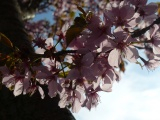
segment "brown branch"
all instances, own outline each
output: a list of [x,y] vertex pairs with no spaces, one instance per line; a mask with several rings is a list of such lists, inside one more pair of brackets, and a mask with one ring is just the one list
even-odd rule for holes
[[143,28],[144,29],[134,31],[132,35],[130,36],[133,38],[139,37],[144,34],[155,24],[160,24],[160,17],[156,19],[152,24],[147,27]]
[[47,52],[46,50],[44,54],[36,54],[36,53],[32,55],[32,57],[35,61],[35,59],[45,58],[58,57],[68,54],[72,53],[76,53],[78,51],[76,50],[65,50],[59,51],[55,53],[52,52],[52,50],[47,50]]

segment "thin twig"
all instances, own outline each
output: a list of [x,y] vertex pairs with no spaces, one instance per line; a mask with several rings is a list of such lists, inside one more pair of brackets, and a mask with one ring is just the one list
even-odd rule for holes
[[156,19],[152,24],[147,27],[143,28],[144,29],[134,31],[132,35],[130,36],[133,38],[139,37],[145,33],[147,31],[155,24],[160,24],[160,17]]

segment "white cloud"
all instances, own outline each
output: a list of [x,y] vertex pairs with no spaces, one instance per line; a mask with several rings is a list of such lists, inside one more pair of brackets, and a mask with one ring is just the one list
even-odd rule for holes
[[78,114],[74,114],[77,120],[160,120],[160,114],[159,116],[160,106],[160,75],[159,71],[160,69],[158,69],[153,72],[148,72],[147,70],[143,70],[142,71],[140,67],[135,67],[135,65],[129,65],[125,75],[122,76],[122,80],[118,83],[114,83],[113,90],[111,93],[100,93],[101,98],[101,102],[98,106],[98,107],[90,111],[86,110],[88,109],[82,108]]

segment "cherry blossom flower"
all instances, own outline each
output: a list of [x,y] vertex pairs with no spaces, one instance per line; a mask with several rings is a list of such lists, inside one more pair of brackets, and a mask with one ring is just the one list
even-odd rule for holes
[[63,108],[67,105],[71,104],[72,106],[72,112],[78,112],[80,110],[82,103],[83,105],[84,99],[84,94],[83,96],[84,89],[80,86],[79,85],[75,86],[76,85],[72,82],[74,81],[67,80],[68,82],[65,81],[63,84],[63,86],[65,86],[62,90],[61,94],[60,92],[60,98],[59,105],[62,109]]
[[136,18],[139,16],[134,16],[135,14],[134,8],[128,5],[128,3],[124,1],[120,2],[120,3],[116,1],[117,2],[113,1],[115,2],[111,2],[107,4],[106,10],[104,14],[105,14],[105,18],[109,20],[113,25],[118,26],[122,26],[131,27],[136,26],[137,22],[136,24]]
[[41,54],[45,54],[43,53],[47,50],[50,50],[53,46],[53,39],[51,38],[47,38],[45,42],[45,48],[38,48],[36,49],[36,53]]
[[[48,95],[52,98],[58,95],[60,96],[59,107],[63,108],[67,106],[71,107],[72,112],[78,112],[82,107],[86,107],[90,110],[98,105],[100,98],[98,94],[99,91],[107,92],[111,92],[112,90],[113,83],[121,79],[119,68],[121,71],[121,65],[124,61],[136,63],[138,58],[140,58],[147,69],[152,70],[159,66],[160,66],[160,26],[155,24],[158,17],[155,13],[157,10],[157,5],[153,3],[147,4],[147,0],[111,0],[107,1],[95,0],[76,1],[76,5],[74,0],[52,0],[47,4],[52,4],[54,7],[54,11],[53,15],[55,22],[52,30],[48,22],[44,20],[36,22],[25,22],[26,29],[29,31],[30,36],[33,41],[32,45],[35,47],[35,52],[42,61],[37,60],[33,55],[32,59],[19,55],[20,51],[16,50],[11,54],[7,55],[0,54],[0,61],[3,65],[0,68],[0,75],[2,78],[2,84],[14,91],[13,92],[14,96],[17,96],[21,94],[29,94],[31,97],[37,90],[43,100],[45,96],[45,91],[43,91],[43,85],[48,85]],[[66,45],[67,41],[67,31],[73,23],[73,19],[78,8],[81,13],[79,18],[84,19],[85,26],[79,21],[73,26],[79,27],[83,26],[83,30],[73,39],[69,45]],[[150,29],[142,35],[136,38],[133,38],[134,33],[146,27]],[[139,55],[138,50],[143,49],[149,60],[146,60]],[[52,39],[50,33],[56,33]],[[54,46],[53,40],[58,41]],[[85,9],[81,8],[79,6],[85,7]]]
[[157,11],[158,7],[156,3],[150,3],[150,4],[143,6],[141,6],[139,7],[137,12],[141,15],[139,16],[144,16],[142,17],[148,16],[153,14]]
[[128,0],[129,2],[137,7],[146,5],[147,4],[147,0]]
[[31,97],[36,91],[38,88],[39,94],[40,92],[41,99],[44,99],[45,95],[43,90],[42,87],[41,87],[37,85],[32,85],[28,88],[27,93],[30,94]]
[[145,67],[146,67],[150,70],[154,70],[156,68],[160,66],[160,61],[158,60],[152,59],[150,60],[149,60],[145,62]]
[[84,77],[88,80],[91,80],[92,81],[96,79],[92,72],[92,69],[90,67],[94,60],[94,57],[92,53],[90,52],[86,54],[85,54],[82,59],[76,59],[74,60],[75,64],[75,68],[72,69],[69,73],[67,77],[67,78],[72,80],[75,79],[79,78]]
[[100,101],[99,96],[97,93],[97,92],[96,88],[95,90],[91,87],[89,88],[88,89],[86,95],[87,93],[87,97],[83,104],[83,106],[87,107],[90,111],[91,109],[92,108],[97,106],[99,101]]
[[15,96],[17,96],[21,94],[23,91],[23,94],[26,94],[26,92],[30,85],[29,86],[30,77],[30,73],[27,69],[24,75],[22,75],[17,71],[14,72],[14,74],[4,76],[2,80],[2,82],[5,86],[6,84],[6,87],[10,88],[14,86],[14,92],[13,92]]
[[157,17],[154,13],[153,15],[147,16],[143,18],[138,18],[137,22],[138,21],[139,21],[138,28],[142,29],[149,26],[150,25],[155,21],[156,18],[157,20]]
[[[116,36],[115,42],[115,46],[113,50],[109,53],[108,59],[109,65],[113,66],[118,67],[120,63],[122,58],[123,58],[123,54],[124,56],[128,61],[132,62],[136,62],[139,56],[138,53],[137,49],[133,46],[129,45],[131,41],[132,42],[135,40],[133,39],[129,36],[127,36],[122,32],[124,31],[120,31],[123,29],[117,28],[115,31],[115,38]],[[123,36],[121,35],[122,33],[123,35]]]
[[[44,66],[41,70],[39,69],[38,68],[39,72],[38,70],[37,73],[35,77],[37,81],[41,84],[47,84],[48,86],[49,93],[48,93],[51,98],[56,96],[58,91],[60,90],[58,90],[60,86],[58,83],[57,79],[57,75],[53,73],[56,73],[57,71],[57,69],[55,69],[57,67],[53,67],[54,69],[54,70],[52,69],[46,69],[48,68]],[[34,69],[35,71],[35,68]]]
[[153,47],[153,53],[156,54],[160,54],[160,37],[159,26],[158,25],[154,25],[152,29],[150,29],[150,31],[146,33],[147,40],[148,38],[150,40]]

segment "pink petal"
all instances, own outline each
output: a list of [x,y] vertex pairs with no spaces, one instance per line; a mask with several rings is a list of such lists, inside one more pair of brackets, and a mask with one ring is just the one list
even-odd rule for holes
[[[99,16],[96,16],[94,14],[89,22],[89,24],[87,28],[93,32],[98,30],[96,29],[99,29],[99,26],[101,21]],[[94,24],[94,25],[93,26],[93,24]]]
[[93,63],[94,59],[94,57],[92,53],[90,52],[86,54],[85,54],[82,59],[82,64],[85,66],[89,66]]
[[49,82],[48,87],[49,92],[48,95],[52,98],[56,96],[57,94],[57,86],[58,88],[57,83],[55,80],[53,80]]
[[91,110],[92,104],[92,98],[90,96],[89,99],[86,103],[86,107],[90,110]]
[[112,91],[111,87],[112,89],[112,84],[103,84],[101,87],[102,90],[106,92],[111,92]]
[[147,61],[145,65],[148,69],[153,70],[158,67],[160,66],[160,62],[153,59],[148,61]]
[[92,71],[92,69],[87,67],[81,67],[81,75],[87,79],[88,80],[92,81],[96,80],[96,78]]
[[2,79],[2,83],[5,84],[8,82],[12,81],[13,79],[14,81],[14,76],[12,75],[8,75],[6,76]]
[[[80,90],[76,87],[75,93],[77,98],[78,98],[81,103],[84,102],[84,98],[83,93],[85,91],[81,92],[83,90],[77,91]],[[80,89],[80,86],[79,87]]]
[[135,12],[133,7],[129,6],[130,5],[126,5],[120,9],[120,12],[119,16],[123,19],[128,19],[132,18]]
[[14,96],[17,96],[21,94],[23,90],[23,83],[20,81],[19,81],[15,84],[14,93],[13,91]]
[[147,16],[153,14],[157,11],[158,7],[159,6],[155,3],[149,3],[148,5],[143,8],[147,15]]
[[110,66],[114,66],[118,67],[120,62],[120,57],[121,53],[120,50],[115,48],[116,49],[114,49],[109,53],[108,62]]
[[102,82],[103,81],[102,85],[100,87],[103,91],[108,92],[110,92],[112,87],[112,83],[113,79],[112,79],[107,75],[103,78]]
[[148,0],[129,0],[131,4],[138,6],[139,4],[139,6],[143,6],[146,5],[147,1]]
[[75,97],[76,98],[72,98],[74,99],[72,108],[72,112],[75,113],[79,112],[80,108],[81,110],[81,104],[83,103],[80,103],[79,99]]
[[[159,28],[160,27],[156,24],[153,26],[154,28],[150,30],[150,34],[151,38],[153,37]],[[160,38],[160,37],[159,36],[159,38]]]
[[58,104],[60,108],[65,108],[67,104],[67,99],[68,95],[66,94],[65,93],[61,99]]
[[[110,69],[106,71],[106,75],[110,77],[112,81],[116,78],[115,71],[114,73],[113,69]],[[110,81],[109,82],[110,84]]]
[[53,39],[51,38],[47,38],[45,43],[47,44],[46,48],[49,47],[53,47]]
[[137,62],[137,60],[139,57],[138,51],[135,47],[131,46],[127,47],[126,47],[124,51],[126,59],[130,61],[131,62]]
[[155,46],[154,44],[153,49],[153,53],[156,54],[160,54],[160,47],[159,46]]
[[38,90],[40,94],[42,99],[44,99],[45,95],[43,89],[39,86],[38,85]]
[[80,71],[79,73],[78,69],[72,69],[69,73],[67,77],[67,79],[72,79],[70,80],[77,79],[80,75]]
[[45,54],[43,53],[47,50],[40,48],[38,48],[34,51],[38,54]]
[[23,94],[26,94],[28,87],[29,89],[30,83],[29,82],[31,77],[31,73],[29,72],[27,72],[25,77],[23,81],[23,85],[25,85],[23,87],[24,91],[23,89]]

